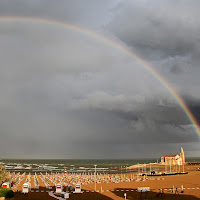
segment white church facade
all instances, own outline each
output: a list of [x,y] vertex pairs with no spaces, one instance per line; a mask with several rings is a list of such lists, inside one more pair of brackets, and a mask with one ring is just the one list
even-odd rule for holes
[[176,154],[178,155],[166,155],[161,157],[161,164],[172,165],[183,165],[185,162],[185,154],[182,147],[181,148],[180,155]]

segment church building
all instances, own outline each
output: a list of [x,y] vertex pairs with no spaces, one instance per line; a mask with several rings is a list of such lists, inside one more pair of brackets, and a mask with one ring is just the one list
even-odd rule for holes
[[166,155],[161,157],[161,164],[172,165],[183,165],[185,162],[185,156],[182,146],[181,149],[180,155],[176,154],[178,155]]

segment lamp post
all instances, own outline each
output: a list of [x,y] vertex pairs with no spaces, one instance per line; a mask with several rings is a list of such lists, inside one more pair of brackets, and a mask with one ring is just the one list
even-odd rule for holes
[[151,174],[151,162],[150,164],[150,176]]
[[96,166],[98,165],[94,165],[95,167],[95,192],[96,190]]

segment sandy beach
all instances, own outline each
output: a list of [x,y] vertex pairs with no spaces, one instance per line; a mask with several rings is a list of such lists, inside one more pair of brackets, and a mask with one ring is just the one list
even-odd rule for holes
[[[186,165],[185,170],[189,174],[169,176],[153,177],[146,177],[146,179],[138,176],[138,181],[128,181],[116,183],[96,183],[96,193],[94,190],[95,186],[94,182],[87,184],[82,184],[83,194],[70,194],[70,199],[88,200],[101,199],[113,199],[120,200],[124,199],[124,193],[126,193],[126,198],[131,200],[134,199],[147,198],[152,199],[156,198],[172,199],[200,199],[200,174],[199,165],[192,166]],[[15,196],[12,200],[29,199],[39,200],[44,199],[56,199],[49,196],[47,191],[51,191],[45,187],[45,185],[38,175],[39,185],[39,189],[34,189],[34,182],[33,175],[31,175],[31,185],[32,191],[27,194],[22,194],[16,190],[21,191],[23,183],[26,181],[27,175],[23,180],[18,186],[15,190]],[[138,187],[150,187],[151,191],[146,193],[142,193],[135,191]],[[54,192],[55,190],[54,184],[50,182],[51,187]],[[181,192],[181,185],[184,189],[182,194]],[[171,188],[175,188],[174,189],[173,193]],[[66,188],[63,189],[66,190]]]

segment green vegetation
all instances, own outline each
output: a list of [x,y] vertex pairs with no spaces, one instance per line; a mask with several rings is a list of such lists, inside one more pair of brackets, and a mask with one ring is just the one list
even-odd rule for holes
[[[11,198],[14,196],[14,193],[11,189],[0,187],[0,197]],[[4,170],[2,165],[0,165],[0,184],[2,184],[4,182],[9,181],[9,179],[8,172],[5,170]]]
[[11,198],[14,196],[14,193],[11,189],[0,187],[0,197]]
[[4,182],[9,181],[8,173],[5,169],[4,170],[2,165],[0,165],[0,166],[0,184],[2,184]]

